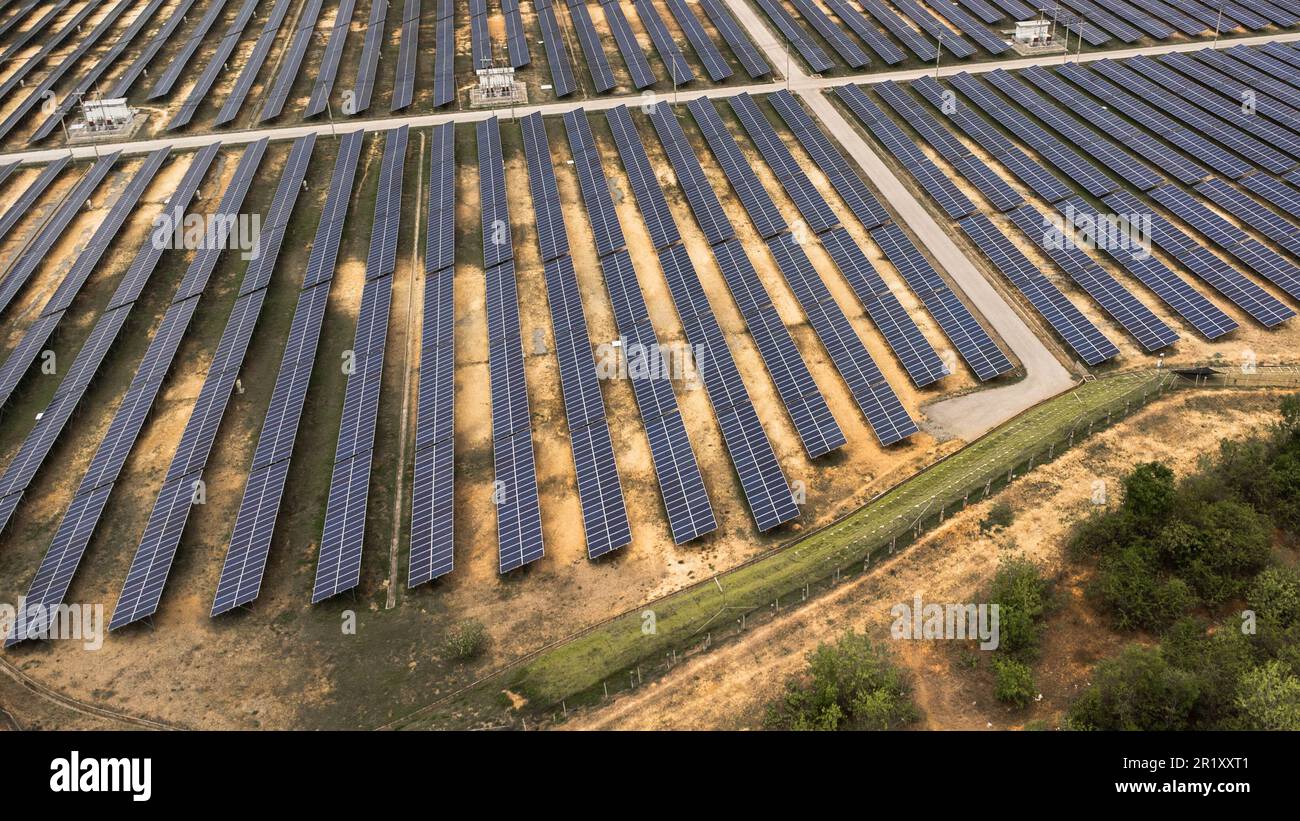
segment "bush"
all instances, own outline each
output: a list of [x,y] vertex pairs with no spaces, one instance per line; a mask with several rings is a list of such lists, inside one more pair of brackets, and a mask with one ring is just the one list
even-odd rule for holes
[[1112,730],[1180,730],[1189,728],[1192,711],[1199,694],[1198,682],[1193,674],[1176,668],[1167,663],[1158,650],[1129,645],[1117,657],[1103,662],[1095,668],[1093,684],[1070,706],[1067,725],[1077,729]]
[[1049,586],[1037,564],[1025,558],[1003,559],[992,581],[988,595],[989,602],[999,606],[999,649],[1011,655],[1024,656],[1033,654],[1037,650],[1041,629],[1040,621],[1049,606]]
[[1025,664],[1013,658],[998,656],[993,659],[996,677],[995,695],[998,700],[1015,707],[1022,708],[1026,706],[1036,697],[1037,693],[1031,669]]
[[1246,672],[1242,677],[1237,692],[1236,705],[1241,714],[1242,728],[1253,730],[1300,731],[1300,680],[1282,662],[1272,661]]
[[986,534],[996,529],[1008,527],[1014,519],[1014,514],[1010,505],[1004,501],[1000,501],[993,504],[985,518],[980,520],[979,527],[981,533]]
[[911,690],[902,673],[895,665],[886,644],[873,642],[869,637],[849,631],[833,645],[822,643],[808,657],[808,669],[787,681],[784,695],[768,707],[767,721],[768,727],[797,730],[826,730],[849,729],[887,730],[909,724],[917,720],[919,714],[911,698]]
[[444,642],[444,652],[449,658],[459,661],[466,661],[481,655],[486,648],[488,639],[484,625],[476,620],[465,620],[455,625],[448,630]]
[[1258,574],[1248,590],[1246,597],[1249,606],[1263,619],[1278,627],[1285,629],[1300,620],[1300,574],[1288,568],[1275,567],[1267,569]]
[[1173,472],[1166,466],[1157,462],[1139,464],[1124,480],[1124,510],[1138,529],[1152,532],[1163,523],[1174,506],[1176,492]]

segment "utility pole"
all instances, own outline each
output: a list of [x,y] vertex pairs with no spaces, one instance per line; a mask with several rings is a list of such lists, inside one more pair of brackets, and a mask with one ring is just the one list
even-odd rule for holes
[[935,65],[935,78],[938,79],[939,75],[939,69],[942,50],[943,35],[941,32],[938,38],[938,44],[936,52]]
[[1223,16],[1224,7],[1226,0],[1220,0],[1218,8],[1217,16],[1214,34],[1213,47],[1217,48]]

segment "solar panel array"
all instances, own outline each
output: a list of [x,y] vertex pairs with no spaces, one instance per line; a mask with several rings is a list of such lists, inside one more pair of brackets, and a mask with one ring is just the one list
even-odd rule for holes
[[[1114,320],[1139,342],[1147,351],[1155,351],[1177,342],[1178,334],[1118,282],[1075,243],[1073,236],[1064,230],[1070,225],[1051,220],[1027,203],[1008,215],[1018,228],[1042,250]],[[1164,278],[1140,268],[1134,268],[1144,283],[1176,310],[1181,307],[1189,318],[1200,320],[1201,315],[1190,308],[1196,293],[1176,277]],[[1236,327],[1229,318],[1227,325],[1213,327],[1201,321],[1199,329],[1212,339]],[[1123,254],[1124,258],[1137,263],[1133,254]]]
[[531,57],[523,22],[519,9],[519,0],[501,0],[500,4],[505,22],[509,60],[512,67],[518,68],[531,64]]
[[897,65],[906,59],[905,54],[876,28],[868,22],[861,12],[854,8],[845,0],[827,0],[826,4],[835,15],[856,34],[888,65]]
[[280,28],[292,4],[292,0],[276,0],[271,12],[259,35],[253,49],[245,60],[238,77],[217,116],[215,124],[222,125],[231,121],[236,117],[257,78],[259,72],[275,43]]
[[455,28],[454,3],[450,0],[438,0],[434,75],[434,107],[441,107],[456,100],[455,69]]
[[589,11],[584,0],[567,0],[569,12],[596,92],[602,93],[613,89],[616,84],[607,58],[602,47],[600,36],[594,27]]
[[594,358],[573,262],[568,252],[567,235],[545,127],[539,112],[522,119],[522,133],[542,257],[567,424],[573,454],[588,557],[594,558],[629,544],[631,534]]
[[414,587],[451,572],[454,566],[454,304],[455,196],[455,123],[447,123],[432,128],[431,141],[422,333],[417,410],[414,470],[412,490],[408,587]]
[[769,75],[773,72],[766,60],[725,6],[723,0],[699,0],[700,5],[750,77],[755,79]]
[[188,124],[205,98],[221,72],[225,70],[227,62],[238,45],[244,30],[255,12],[260,0],[245,0],[235,18],[223,35],[211,57],[198,79],[170,122],[165,126],[165,130],[173,130]]
[[892,4],[928,35],[940,43],[944,53],[963,59],[975,54],[974,47],[941,23],[915,0],[897,0]]
[[90,239],[62,278],[53,294],[45,303],[35,321],[30,324],[17,344],[0,365],[0,409],[5,406],[20,382],[42,350],[125,222],[169,153],[169,147],[151,152],[113,203],[108,214],[98,225]]
[[169,57],[166,69],[159,77],[146,96],[146,100],[153,100],[167,95],[179,79],[208,32],[220,18],[224,10],[227,0],[213,0],[206,10],[204,15],[177,52]]
[[0,218],[0,242],[4,239],[18,222],[26,216],[35,202],[69,163],[72,157],[64,155],[57,158],[44,166],[37,176],[12,203]]
[[280,68],[259,117],[261,123],[278,116],[281,112],[295,81],[298,77],[300,68],[320,15],[323,0],[306,0],[299,13],[296,26],[287,49],[280,58]]
[[961,229],[995,266],[1028,300],[1059,336],[1090,366],[1096,366],[1119,354],[1119,348],[1101,332],[984,214],[974,214],[958,222]]
[[498,120],[494,117],[476,124],[477,132],[483,249],[486,278],[490,381],[492,400],[492,427],[499,551],[499,572],[504,574],[543,557],[544,550],[522,344],[515,267]]
[[[751,401],[727,344],[686,253],[661,248],[660,256],[688,342],[694,352],[695,364],[723,433],[724,442],[741,483],[752,516],[759,530],[764,532],[799,516],[798,507]],[[662,144],[674,146],[668,153],[679,181],[691,180],[688,196],[696,208],[705,191],[721,220],[726,220],[689,144],[673,112],[666,106],[654,106],[649,113]],[[829,412],[819,413],[817,404],[796,405],[790,409],[797,423],[804,422],[801,432],[811,453],[834,447],[842,436]],[[776,379],[779,388],[819,402],[810,385],[781,381],[798,376],[794,371]],[[718,248],[713,249],[730,287],[740,280],[757,283],[756,277],[747,271],[742,274],[733,273]],[[736,259],[744,258],[743,250],[732,243]],[[645,308],[638,291],[639,315],[644,316]],[[814,412],[805,420],[802,408]],[[771,372],[774,363],[764,360]]]
[[400,221],[402,184],[409,127],[403,126],[386,132],[367,263],[351,359],[353,366],[347,380],[312,598],[314,604],[356,587],[359,583],[375,432],[377,426]]
[[[55,66],[45,74],[40,84],[15,108],[0,123],[0,137],[6,136],[37,104],[44,105],[51,100],[52,91],[63,77],[113,26],[131,4],[131,0],[120,0],[101,17],[92,30],[79,40],[77,46]],[[21,82],[32,62],[48,54],[46,50],[54,43],[60,43],[72,30],[80,31],[81,24],[98,5],[93,2],[85,4],[60,33],[50,40],[32,60],[10,76],[0,90],[0,99],[12,89],[11,83]]]
[[328,102],[341,60],[346,39],[351,27],[351,20],[355,6],[355,0],[340,0],[326,46],[315,74],[315,80],[309,101],[303,113],[304,118],[315,116],[328,108]]
[[[93,13],[103,0],[90,0],[60,29],[49,37],[38,51],[28,58],[11,73],[0,86],[0,99],[4,99],[15,88],[24,83],[26,76],[38,66],[74,32],[79,30],[81,24]],[[20,51],[25,42],[15,41],[0,57],[0,62],[6,62]],[[69,4],[64,0],[58,0],[48,13],[49,20],[56,16]],[[46,21],[44,17],[37,25],[41,25]],[[35,30],[27,33],[34,36]],[[19,35],[19,41],[26,35]]]
[[1243,187],[1294,217],[1300,218],[1300,192],[1290,186],[1300,187],[1300,169],[1285,178],[1290,184],[1279,181],[1265,174],[1255,174],[1244,178],[1239,181]]
[[[1180,189],[1169,186],[1150,192],[1150,196],[1191,227],[1237,259],[1253,271],[1296,299],[1300,299],[1300,269]],[[1275,322],[1278,315],[1285,315],[1289,309],[1251,281],[1242,277],[1238,285],[1269,323]]]
[[353,114],[360,113],[367,110],[370,106],[381,47],[385,42],[387,35],[386,21],[388,8],[388,0],[371,0],[372,4],[370,10],[355,84]]
[[[789,232],[781,219],[781,230],[764,236],[777,265],[862,412],[883,445],[892,444],[914,433],[917,428],[805,254],[797,237]],[[756,177],[709,100],[701,98],[691,102],[689,107],[708,143],[734,190],[748,192],[742,200],[756,227],[760,227],[760,214],[777,213],[775,204]]]
[[203,484],[203,474],[257,323],[282,242],[287,221],[298,196],[316,137],[309,134],[294,141],[267,217],[267,226],[255,257],[246,268],[237,297],[165,477],[127,575],[127,581],[117,608],[122,614],[116,627],[147,617],[156,611],[196,495]]
[[[1011,48],[1007,41],[991,32],[961,8],[943,0],[937,0],[929,5],[939,14],[946,19],[988,53],[992,55],[1000,55]],[[988,8],[979,0],[963,0],[968,4],[976,3],[981,8]]]
[[152,0],[139,12],[128,27],[117,37],[112,45],[90,70],[82,74],[74,88],[57,101],[57,104],[33,134],[29,141],[35,143],[45,138],[57,128],[62,120],[75,104],[96,86],[99,79],[131,44],[163,4],[164,0]]
[[488,11],[486,0],[469,0],[471,43],[471,54],[474,70],[481,70],[492,66],[494,58],[487,17]]
[[[968,308],[896,224],[871,229],[873,236],[910,287],[920,298],[962,358],[981,380],[991,379],[1011,369],[1011,362],[983,328]],[[868,98],[859,87],[851,85],[837,88],[837,95],[850,109],[904,165],[953,220],[963,218],[975,210],[973,205],[895,123]]]
[[[611,301],[624,361],[647,436],[663,502],[675,543],[681,544],[717,529],[717,523],[681,416],[659,342],[648,313],[632,263],[624,249],[605,256],[600,262]],[[607,111],[607,119],[630,176],[637,203],[652,231],[671,240],[654,239],[662,265],[672,253],[667,247],[681,239],[674,221],[653,177],[645,150],[624,106]],[[583,115],[566,115],[566,127],[572,151],[576,139],[580,151],[574,151],[575,163],[582,162],[589,170],[579,174],[580,190],[589,215],[609,199],[609,189]],[[693,271],[678,265],[679,279],[670,281],[670,291],[676,300],[676,287],[688,282]]]
[[[933,62],[938,54],[934,44],[923,35],[904,21],[901,15],[896,14],[878,0],[859,0],[864,10],[881,25],[903,43],[916,57],[926,62]],[[833,0],[838,3],[845,0]]]
[[949,374],[947,368],[893,293],[846,230],[841,227],[837,217],[748,94],[730,98],[730,105],[765,160],[802,214],[807,225],[818,238],[915,384],[923,388]]
[[793,46],[805,61],[813,73],[820,73],[834,68],[834,64],[822,49],[798,25],[793,18],[777,0],[756,0],[759,6],[769,18],[783,39],[787,47]]
[[184,20],[186,15],[197,0],[180,0],[163,24],[150,39],[143,50],[139,53],[128,67],[117,79],[106,96],[110,98],[125,97],[140,75],[144,73],[167,41]]
[[421,19],[421,0],[405,0],[399,36],[399,46],[396,72],[390,108],[390,112],[402,111],[412,103],[417,69],[417,59],[419,51],[419,34]]
[[831,21],[818,5],[810,0],[791,0],[792,5],[797,9],[800,15],[832,48],[851,68],[860,69],[869,64],[869,57],[845,32]]
[[0,315],[2,315],[44,260],[46,256],[87,202],[114,164],[121,152],[115,152],[99,159],[81,178],[56,209],[53,214],[41,227],[35,238],[24,248],[0,283]]
[[313,366],[364,135],[360,130],[342,135],[326,201],[318,223],[273,390],[236,517],[211,614],[215,616],[254,601],[259,594]]
[[684,56],[669,32],[661,16],[651,0],[641,0],[634,4],[643,26],[649,35],[661,59],[668,68],[670,79],[678,85],[692,81],[695,76]]
[[[27,628],[10,631],[6,646],[40,633],[45,625],[44,617],[63,601],[117,476],[148,410],[136,411],[136,405],[142,404],[145,381],[136,373],[135,394],[127,392],[92,463],[100,468],[84,476],[32,581],[25,599],[32,611],[22,615]],[[0,482],[0,487],[25,486],[37,471],[84,396],[164,251],[160,243],[146,242],[119,283],[65,377]],[[162,213],[183,214],[221,145],[213,143],[199,149]],[[0,496],[0,531],[7,525],[21,496],[21,491]],[[155,335],[146,354],[146,361],[161,362],[162,348],[170,342],[168,336]],[[17,474],[27,475],[20,482]]]
[[1195,191],[1247,225],[1279,245],[1294,257],[1300,260],[1300,228],[1252,198],[1217,178],[1213,178],[1197,186]]
[[642,89],[654,84],[655,77],[622,9],[620,0],[601,0],[601,6],[607,24],[621,53],[635,88]]

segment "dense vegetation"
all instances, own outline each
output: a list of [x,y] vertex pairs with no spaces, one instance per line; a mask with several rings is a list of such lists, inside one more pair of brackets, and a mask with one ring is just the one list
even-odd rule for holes
[[767,723],[770,728],[796,730],[885,730],[898,728],[916,721],[919,715],[911,697],[911,689],[903,674],[894,663],[887,645],[851,631],[844,635],[833,645],[822,643],[809,655],[807,669],[788,680],[784,695],[768,707]]
[[1139,464],[1125,480],[1123,502],[1118,508],[1091,518],[1077,529],[1070,546],[1076,559],[1097,563],[1088,593],[1119,630],[1158,635],[1157,646],[1131,645],[1116,657],[1097,665],[1092,684],[1068,710],[1067,727],[1104,729],[1300,729],[1300,574],[1294,570],[1296,537],[1300,530],[1300,399],[1292,397],[1283,401],[1280,423],[1242,441],[1223,442],[1217,453],[1202,460],[1197,472],[1179,482],[1164,464]]
[[1025,707],[1038,695],[1030,663],[1037,656],[1042,629],[1042,621],[1050,606],[1050,586],[1038,565],[1025,558],[1011,558],[1002,560],[985,596],[987,601],[998,606],[999,618],[999,646],[994,652],[995,698],[1014,707]]

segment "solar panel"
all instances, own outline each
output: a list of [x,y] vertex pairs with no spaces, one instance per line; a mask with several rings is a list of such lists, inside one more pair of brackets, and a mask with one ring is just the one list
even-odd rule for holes
[[564,38],[556,19],[553,4],[535,4],[535,10],[540,28],[555,95],[561,98],[573,93],[577,87]]
[[281,113],[293,85],[299,76],[299,70],[319,18],[323,0],[305,0],[297,19],[297,23],[288,47],[281,57],[279,70],[259,116],[259,122],[264,122],[277,116]]
[[67,270],[54,293],[42,307],[36,321],[28,327],[18,343],[0,365],[0,408],[7,404],[18,384],[42,350],[73,301],[91,275],[171,150],[165,147],[150,153],[113,203],[110,209],[74,262]]
[[[38,66],[75,31],[79,30],[80,25],[98,7],[102,0],[91,0],[60,29],[49,37],[38,51],[18,66],[0,86],[0,99],[4,98],[15,88],[24,82],[26,76]],[[20,35],[0,57],[0,61],[6,62],[20,51],[27,42],[23,39],[28,35],[34,36],[38,31],[31,31]],[[68,4],[67,0],[56,0],[56,4],[47,13],[48,18],[53,20]],[[46,21],[44,17],[38,24],[43,26]]]
[[1243,178],[1238,182],[1244,187],[1293,217],[1300,218],[1300,192],[1290,186],[1300,187],[1300,170],[1285,177],[1291,185],[1274,179],[1266,174],[1254,174]]
[[342,135],[325,204],[318,225],[267,411],[234,524],[212,612],[214,616],[252,602],[258,596],[313,366],[356,170],[365,133],[359,130]]
[[860,69],[869,64],[870,60],[866,54],[844,31],[834,24],[818,6],[810,0],[790,0],[800,15],[836,52],[851,68]]
[[646,30],[655,46],[657,52],[669,71],[669,77],[677,86],[694,80],[694,74],[676,43],[673,39],[654,4],[648,0],[642,0],[634,4],[643,26]]
[[[455,101],[457,95],[455,80],[455,56],[456,52],[454,6],[449,0],[439,0],[439,14],[435,37],[436,42],[434,76],[434,107],[441,107]],[[441,14],[445,7],[447,15]]]
[[313,117],[326,110],[329,105],[329,98],[337,73],[347,36],[350,30],[352,17],[355,6],[355,0],[340,0],[329,37],[319,65],[315,74],[315,80],[309,101],[303,113],[303,117]]
[[906,55],[876,28],[867,22],[863,15],[844,0],[827,0],[826,4],[831,11],[875,52],[887,65],[896,65],[905,61]]
[[990,24],[998,22],[1004,19],[1006,15],[1002,12],[994,8],[984,0],[960,0],[961,4],[967,8],[984,22]]
[[805,222],[814,233],[819,234],[838,225],[839,221],[825,200],[813,185],[748,93],[744,93],[729,98],[728,102],[752,141],[798,208]]
[[1035,266],[984,214],[975,214],[958,222],[963,231],[997,268],[1028,300],[1048,324],[1085,363],[1093,367],[1117,355],[1120,350]]
[[[699,19],[684,0],[665,0],[670,12],[697,55],[712,81],[719,82],[732,76],[733,72],[705,30]],[[662,58],[664,54],[663,48],[658,46],[659,39],[667,36],[671,43],[671,38],[660,16],[650,0],[639,0],[637,6],[639,14],[656,41]],[[682,56],[674,41],[672,46],[678,56],[670,61],[674,63]],[[655,30],[661,31],[656,35]]]
[[519,8],[518,0],[501,0],[501,7],[505,22],[507,38],[507,46],[511,67],[518,68],[528,65],[532,62],[523,23]]
[[27,215],[33,204],[45,191],[71,160],[71,156],[61,156],[44,166],[37,176],[13,202],[0,218],[0,242],[4,239],[18,222]]
[[293,0],[277,0],[261,31],[252,51],[244,62],[235,83],[218,113],[215,124],[222,125],[233,120],[237,115],[258,76],[261,68],[274,45],[281,27]]
[[656,105],[650,110],[650,117],[680,185],[709,245],[715,245],[735,236],[734,228],[718,201],[676,119],[676,115],[668,106]]
[[626,243],[614,205],[608,194],[607,184],[596,147],[582,109],[566,112],[564,119],[570,146],[584,199],[588,204],[588,213],[598,258],[625,247]]
[[1221,208],[1281,246],[1295,257],[1300,260],[1300,228],[1247,195],[1242,193],[1221,180],[1213,178],[1197,186],[1194,190]]
[[[1165,323],[1073,242],[1073,237],[1063,234],[1060,227],[1027,203],[1008,215],[1021,232],[1041,249],[1113,319],[1140,343],[1146,351],[1154,351],[1168,346],[1178,339],[1178,334]],[[1197,294],[1177,277],[1161,277],[1159,271],[1137,268],[1130,270],[1172,307],[1179,306],[1189,311],[1186,316],[1200,320],[1201,315],[1189,308]],[[1204,323],[1199,323],[1210,339],[1236,326],[1228,320],[1229,326],[1215,329]],[[1136,264],[1132,254],[1124,254],[1125,258]]]
[[951,218],[959,219],[975,211],[975,206],[908,136],[856,86],[850,85],[836,88],[836,94],[849,109],[906,169]]
[[117,160],[121,152],[115,152],[98,160],[81,178],[48,220],[44,223],[34,239],[24,248],[0,284],[0,316],[6,310],[40,265],[72,221],[82,209]]
[[1098,28],[1110,33],[1125,43],[1135,43],[1143,37],[1142,33],[1133,27],[1111,15],[1087,0],[1060,0],[1061,4],[1079,13],[1084,19],[1089,27]]
[[607,24],[623,57],[635,88],[642,89],[654,84],[656,79],[622,10],[620,0],[602,0],[601,7]]
[[865,11],[897,38],[918,58],[926,62],[933,62],[937,55],[937,48],[926,37],[904,22],[902,15],[896,14],[879,0],[858,0]]
[[695,98],[687,106],[723,170],[735,193],[751,219],[760,237],[766,239],[789,229],[788,225],[750,166],[749,162],[727,130],[709,98]]
[[824,52],[798,25],[790,14],[775,0],[756,0],[759,6],[771,21],[788,47],[792,45],[808,65],[811,71],[816,74],[832,69],[835,65]]
[[635,198],[655,249],[659,250],[680,241],[681,237],[676,224],[658,183],[658,179],[648,160],[643,144],[625,105],[608,110],[606,117],[632,187]]
[[769,75],[773,72],[766,60],[739,25],[721,0],[699,0],[700,5],[750,77],[755,79]]
[[386,18],[388,9],[388,0],[372,0],[355,84],[352,110],[344,113],[355,114],[366,111],[370,106],[381,47],[387,38]]
[[1140,234],[1146,214],[1128,211],[1103,216],[1079,197],[1074,197],[1060,206],[1068,221],[1079,223],[1079,234],[1103,251],[1148,288],[1207,339],[1216,339],[1236,328],[1235,321],[1176,274],[1151,255],[1151,237]]
[[[621,348],[650,445],[652,458],[674,541],[679,545],[716,529],[717,524],[665,369],[633,367],[662,351],[651,324],[631,260],[624,249],[601,258],[601,266],[620,336]],[[606,112],[624,165],[649,167],[649,161],[624,105]],[[630,175],[638,205],[644,216],[649,212],[647,203],[664,198],[656,183],[652,186],[649,176]],[[579,186],[587,209],[603,207],[595,201],[610,197],[602,172],[594,185]],[[672,289],[675,282],[690,291],[685,269],[676,269],[678,280],[673,279],[675,269],[665,268]],[[580,109],[569,130],[572,143],[575,131],[588,130],[585,116]],[[662,231],[676,234],[676,227],[664,202],[662,209],[654,208],[667,222]],[[684,307],[677,299],[678,291],[672,291],[679,311]],[[590,136],[578,136],[579,143],[585,144]]]
[[396,74],[390,108],[390,113],[406,109],[412,102],[417,68],[417,59],[419,51],[419,34],[421,19],[421,0],[405,0],[400,30]]
[[170,57],[166,69],[147,94],[146,99],[153,100],[167,95],[179,79],[208,32],[216,23],[223,13],[227,0],[213,0],[206,10],[197,26],[183,44],[180,51]]
[[1128,0],[1132,5],[1147,12],[1168,23],[1187,36],[1198,36],[1205,33],[1207,28],[1205,24],[1159,0]]
[[974,54],[976,50],[959,35],[940,23],[937,19],[914,0],[894,0],[893,5],[914,23],[931,37],[940,42],[945,53],[963,59]]
[[584,0],[569,0],[568,8],[596,92],[602,93],[613,89],[616,84],[609,64],[601,43],[601,39],[594,27],[591,17]]
[[[959,30],[991,55],[999,55],[1010,49],[1010,45],[1003,39],[997,36],[984,27],[963,9],[944,0],[935,0],[929,4],[931,8],[954,25]],[[988,9],[990,14],[996,14],[992,23],[1003,16],[996,13],[980,0],[962,0],[963,4],[972,5],[980,9]]]
[[188,124],[210,90],[220,73],[226,69],[227,62],[238,45],[243,32],[257,8],[259,0],[245,0],[238,13],[226,31],[189,94],[164,130],[173,130]]

